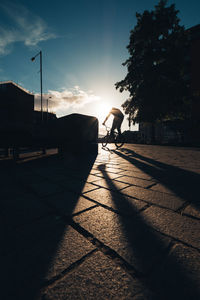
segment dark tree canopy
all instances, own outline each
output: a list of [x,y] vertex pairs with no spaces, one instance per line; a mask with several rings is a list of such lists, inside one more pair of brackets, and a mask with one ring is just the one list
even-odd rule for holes
[[145,11],[141,14],[136,13],[137,21],[136,25],[130,34],[130,42],[127,48],[129,52],[130,56],[123,64],[127,69],[127,76],[121,81],[116,83],[116,87],[120,92],[129,91],[130,97],[122,105],[126,114],[131,115],[132,123],[144,121],[153,122],[157,120],[161,120],[168,118],[179,118],[183,117],[188,113],[187,98],[187,94],[188,88],[185,79],[186,66],[185,63],[185,51],[187,43],[187,36],[185,32],[184,27],[179,25],[178,11],[173,4],[167,7],[167,1],[161,0],[153,11]]

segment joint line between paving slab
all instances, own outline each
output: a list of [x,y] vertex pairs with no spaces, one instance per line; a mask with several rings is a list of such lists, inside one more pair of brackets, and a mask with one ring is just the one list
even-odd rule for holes
[[200,218],[186,213],[182,212],[181,215],[184,216],[185,216],[194,220],[196,220],[200,221]]
[[97,203],[96,205],[90,207],[80,211],[76,213],[72,214],[72,217],[76,216],[88,211],[92,210],[94,208],[98,207]]
[[[144,199],[140,199],[133,196],[127,195],[123,193],[123,189],[122,189],[115,192],[119,194],[119,196],[126,196],[133,199],[138,201],[143,202],[148,205],[151,206],[159,207],[160,208],[175,212],[172,208],[161,205],[156,203],[150,202]],[[95,200],[90,198],[86,195],[89,192],[84,192],[86,193],[80,195],[85,198],[87,198],[86,199],[95,203],[107,209],[115,212],[119,214],[118,211],[114,210],[114,209],[99,202]],[[105,189],[109,191],[110,191],[110,189],[105,187],[99,187]],[[141,211],[139,210],[138,210],[139,212]]]
[[72,220],[67,219],[67,222],[78,232],[88,240],[95,246],[96,246],[98,250],[108,257],[118,265],[119,265],[134,278],[139,278],[137,279],[144,277],[144,274],[137,270],[119,255],[116,251],[105,245],[100,240],[95,237],[89,232],[85,229],[79,224],[75,222],[75,221],[71,219]]
[[[120,211],[116,210],[115,209],[111,207],[101,203],[95,200],[88,197],[87,195],[83,194],[82,197],[96,204],[98,204],[96,205],[102,207],[119,215],[127,216],[127,214],[125,213],[121,213]],[[140,213],[145,207],[145,209],[149,207],[150,206],[152,205],[148,203],[147,204],[144,208],[138,209],[137,212],[136,210],[134,214]],[[137,200],[140,201],[144,201],[142,200]]]
[[[94,180],[94,182],[89,182],[92,184],[98,187],[99,188],[104,188],[108,190],[111,190],[116,191],[116,188],[111,189],[111,188],[101,185],[97,184]],[[126,183],[128,185],[122,188],[117,189],[117,191],[120,191],[124,189],[133,186],[130,184]],[[125,183],[123,182],[119,181],[115,180],[120,183]],[[104,179],[103,177],[102,179]]]
[[[93,175],[100,179],[105,179],[103,175],[101,174],[103,173],[100,173]],[[117,174],[118,176],[112,179],[109,180],[115,180],[116,178],[116,180],[124,176],[120,174],[119,175]],[[96,181],[95,179],[94,183]],[[108,172],[111,173],[113,172]],[[116,174],[116,173],[112,173],[115,174]],[[97,178],[97,180],[98,180],[98,179]]]
[[185,208],[186,208],[191,205],[191,202],[186,201],[188,202],[183,203],[183,205],[174,212],[181,214],[179,215],[184,216],[188,216],[186,217],[196,220],[198,220],[199,222],[200,218],[192,215],[188,213],[186,213],[184,212]]
[[89,257],[94,253],[98,251],[97,247],[96,249],[94,249],[85,255],[80,259],[73,263],[67,268],[57,275],[49,280],[48,280],[42,284],[41,288],[44,289],[48,288],[47,287],[55,285],[57,282],[57,281],[62,279],[71,271],[72,271],[79,266]]
[[[124,194],[123,191],[123,190],[127,188],[124,188],[120,190],[119,189],[118,193],[123,196],[125,195],[126,196],[134,199],[140,201],[144,202],[151,205],[155,205],[154,206],[166,209],[170,211],[177,212],[172,209],[172,208],[161,205],[157,203],[147,201],[146,199],[140,199],[136,197]],[[163,192],[157,191],[154,192],[158,193],[163,194]],[[145,189],[146,191],[146,188],[142,188]]]
[[186,246],[190,248],[192,248],[196,250],[200,253],[200,249],[186,242],[184,242],[184,241],[174,237],[163,232],[158,230],[159,229],[157,229],[153,227],[151,227],[151,229],[157,232],[165,237],[169,238],[175,243],[179,243]]
[[157,182],[155,183],[154,183],[146,187],[146,189],[149,189],[154,186],[158,184]]
[[192,204],[188,201],[187,201],[185,202],[184,202],[182,206],[177,209],[176,212],[181,214],[181,216],[183,211],[188,205]]

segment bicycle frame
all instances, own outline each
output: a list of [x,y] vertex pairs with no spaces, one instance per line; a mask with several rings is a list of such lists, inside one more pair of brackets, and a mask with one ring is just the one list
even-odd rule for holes
[[[123,139],[115,129],[113,132],[113,137],[111,134],[111,128],[105,125],[104,125],[106,129],[106,133],[107,132],[103,139],[102,143],[102,147],[106,147],[106,145],[110,142],[114,142],[116,147],[117,148],[121,147],[124,143]],[[112,138],[115,140],[111,141],[111,139]]]

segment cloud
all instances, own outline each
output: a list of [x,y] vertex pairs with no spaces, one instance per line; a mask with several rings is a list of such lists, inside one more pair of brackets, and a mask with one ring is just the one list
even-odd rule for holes
[[39,42],[48,40],[56,37],[54,33],[49,32],[48,26],[40,17],[35,15],[23,6],[18,4],[18,5],[10,2],[6,2],[6,4],[0,4],[0,7],[7,17],[9,17],[10,25],[6,27],[0,26],[0,55],[4,55],[8,54],[11,50],[12,45],[17,42],[21,42],[28,46],[36,46]]
[[[43,95],[43,99],[44,107],[43,109],[45,112],[47,103],[47,99],[49,99],[49,103],[48,108],[49,106],[49,111],[52,111],[59,114],[59,115],[63,114],[64,115],[69,108],[76,108],[77,110],[87,104],[95,102],[100,100],[101,98],[100,97],[95,95],[92,91],[86,92],[82,90],[81,90],[79,86],[75,86],[74,88],[70,89],[64,89],[60,92],[61,91],[57,91],[49,90],[48,93]],[[39,110],[41,106],[41,101],[40,94],[36,94],[35,97],[35,110]]]

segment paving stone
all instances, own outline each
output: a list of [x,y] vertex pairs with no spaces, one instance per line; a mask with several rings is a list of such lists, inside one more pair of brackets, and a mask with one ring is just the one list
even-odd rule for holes
[[84,185],[82,192],[83,193],[84,193],[94,190],[98,189],[98,187],[92,184],[86,182]]
[[191,205],[188,205],[183,211],[182,213],[188,215],[195,217],[200,219],[200,213],[199,209],[196,208]]
[[28,170],[24,169],[26,170],[19,170],[21,171],[16,174],[16,181],[20,182],[22,184],[28,184],[26,185],[35,184],[40,184],[40,183],[45,181],[45,179],[42,175],[41,173],[36,173],[36,174],[31,171],[32,170]]
[[142,187],[130,186],[132,187],[128,187],[122,190],[122,193],[129,196],[134,197],[138,199],[144,200],[150,203],[159,205],[160,206],[172,209],[172,210],[176,210],[182,206],[184,202],[180,197],[176,196],[176,197],[172,195],[155,191],[148,189],[140,188]]
[[89,174],[89,176],[87,178],[87,182],[92,183],[90,182],[94,182],[100,179],[98,178],[100,177],[94,176],[96,175]]
[[76,191],[80,193],[82,190],[84,186],[84,181],[80,180],[81,179],[70,177],[72,178],[66,177],[61,176],[61,177],[58,181],[58,183],[61,187],[62,185],[63,190],[69,191],[73,191],[77,192]]
[[139,179],[150,180],[154,182],[155,182],[155,179],[151,176],[147,174],[142,172],[137,169],[135,171],[133,170],[134,168],[130,166],[129,168],[130,168],[129,170],[125,170],[120,172],[119,174],[121,175],[125,175],[127,176],[139,178]]
[[[86,176],[85,180],[79,178],[75,178],[71,177],[72,178],[66,177],[62,177],[58,182],[58,183],[63,189],[63,190],[75,192],[80,194],[94,189],[96,188],[95,186],[87,182],[86,181],[87,177]],[[98,177],[97,178],[98,180]]]
[[97,169],[93,169],[90,171],[90,175],[94,175],[97,176],[101,174],[101,172]]
[[[12,244],[13,250],[10,254],[5,255],[1,265],[1,271],[4,276],[1,280],[2,288],[4,287],[7,294],[7,298],[2,296],[2,299],[36,299],[36,294],[45,283],[59,274],[69,267],[72,264],[79,260],[88,253],[92,251],[95,247],[71,227],[64,224],[61,219],[53,217],[49,218],[46,218],[26,227],[22,231],[17,230],[13,236]],[[4,289],[1,289],[1,296],[3,294]],[[14,245],[14,238],[16,242]]]
[[[125,144],[123,149],[117,150],[114,145],[109,144],[110,151],[103,151],[100,144],[96,161],[68,154],[62,159],[55,157],[35,156],[33,162],[29,156],[26,162],[22,159],[16,164],[11,161],[1,161],[0,175],[1,181],[0,213],[1,259],[1,299],[34,300],[41,296],[43,300],[45,296],[40,294],[43,287],[53,279],[67,270],[63,278],[56,281],[46,290],[46,299],[108,299],[195,300],[200,299],[199,292],[199,251],[200,247],[199,226],[199,197],[198,184],[200,180],[200,149],[191,148]],[[145,274],[143,286],[114,263],[115,259],[104,256],[86,239],[63,221],[59,214],[73,215],[73,219],[105,244],[114,250],[137,270]],[[157,185],[148,189],[135,186],[127,187],[122,184],[140,185],[146,180]],[[172,211],[180,208],[186,201],[191,203],[179,214]],[[104,186],[106,178],[107,188],[99,188],[94,191],[95,181]],[[138,212],[146,206],[146,202],[153,205],[142,212]],[[126,195],[117,191],[121,186]],[[88,200],[81,196],[82,191],[87,196]],[[132,183],[121,182],[125,178]],[[131,181],[134,176],[136,184]],[[99,205],[107,205],[107,209]],[[74,267],[69,272],[68,267]],[[146,200],[137,200],[132,197]],[[98,201],[99,206],[93,202]],[[168,209],[160,208],[157,205]]]
[[154,281],[153,282],[154,287],[160,295],[160,299],[191,299],[195,300],[200,298],[200,284],[199,286],[200,278],[200,253],[196,250],[185,246],[181,244],[176,244],[171,250],[169,255],[154,271],[150,278],[150,282]]
[[118,174],[121,170],[121,168],[119,167],[110,167],[112,166],[109,167],[107,163],[106,166],[106,172],[111,172],[116,174],[117,173]]
[[121,189],[129,186],[129,184],[122,182],[120,182],[116,180],[110,180],[100,179],[96,181],[95,180],[94,184],[100,186],[100,187],[104,187],[110,189],[119,190]]
[[157,183],[157,184],[152,186],[150,189],[154,191],[158,191],[158,192],[170,194],[175,196],[176,198],[176,194],[180,194],[180,191],[182,191],[181,194],[183,193],[184,187],[181,183],[181,185],[179,184],[178,183],[173,185],[171,184],[168,186],[166,186],[162,184]]
[[50,195],[58,193],[62,191],[63,189],[62,187],[58,185],[45,180],[37,183],[34,183],[30,182],[27,184],[30,189],[34,192],[34,194],[38,195],[40,197],[50,196]]
[[174,190],[167,187],[162,184],[158,184],[157,182],[157,184],[151,187],[150,189],[155,191],[159,191],[159,192],[171,194],[175,196],[176,196],[175,192],[172,191]]
[[131,299],[142,289],[142,285],[135,279],[134,279],[129,275],[120,267],[116,265],[113,261],[109,259],[101,253],[97,252],[88,258],[79,266],[74,270],[67,275],[61,280],[51,288],[46,289],[40,299],[64,299],[99,299]]
[[116,169],[121,169],[121,164],[118,163],[113,160],[113,162],[111,162],[111,161],[106,163],[106,168],[108,169],[110,168],[113,169],[111,168]]
[[[100,188],[97,190],[86,193],[84,195],[95,201],[99,203],[110,207],[122,213],[129,214],[127,215],[132,214],[140,210],[146,206],[146,203],[142,201],[136,200],[127,196],[122,195],[119,193],[113,192],[109,190],[102,188]],[[114,187],[113,190],[115,189],[116,192],[116,187]],[[130,209],[131,206],[131,211]]]
[[151,181],[140,179],[133,177],[127,176],[123,176],[119,178],[114,181],[118,181],[126,183],[133,185],[140,186],[140,187],[144,187],[144,188],[149,186],[154,183]]
[[[115,174],[111,172],[106,172],[106,176],[107,178],[111,180],[112,179],[120,178],[121,176],[121,174]],[[101,171],[99,174],[95,174],[98,176],[102,178],[104,178],[105,177],[105,173],[104,175]]]
[[148,224],[153,227],[162,232],[172,237],[188,244],[199,249],[200,249],[200,224],[199,220],[192,219],[186,216],[181,215],[177,213],[157,207],[151,207],[146,209],[142,214]]
[[43,203],[42,203],[34,196],[26,192],[22,193],[18,192],[20,193],[15,194],[9,193],[4,197],[1,196],[0,204],[1,210],[1,215],[0,222],[1,226],[5,227],[8,223],[10,228],[14,227],[13,228],[27,224],[38,218],[52,214],[52,209],[51,209]]
[[100,240],[106,245],[114,250],[135,268],[143,273],[147,273],[159,259],[161,259],[165,252],[169,244],[170,240],[151,230],[140,216],[136,216],[129,218],[122,217],[101,207],[98,207],[74,217],[74,220]]
[[53,177],[51,173],[47,173],[44,175],[46,179],[50,180],[50,182],[56,183],[65,184],[69,181],[73,181],[74,180],[75,182],[76,178],[75,180],[74,178],[76,174],[76,172],[74,172],[70,170],[70,171],[68,170],[67,172],[61,169],[62,170],[54,170]]
[[71,215],[82,211],[83,210],[93,207],[95,205],[93,202],[89,201],[81,196],[78,195],[78,194],[71,192],[64,192],[47,198],[46,200],[47,204],[49,204],[57,209],[61,215],[62,214]]
[[133,300],[153,300],[157,299],[156,295],[151,292],[147,291],[144,290],[142,293],[140,293],[135,296],[134,296]]

